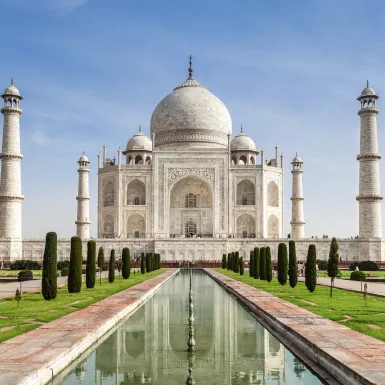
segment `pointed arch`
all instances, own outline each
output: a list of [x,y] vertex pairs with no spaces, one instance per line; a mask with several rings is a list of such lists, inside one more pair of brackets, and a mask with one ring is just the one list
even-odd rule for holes
[[130,215],[127,220],[127,228],[126,235],[127,233],[127,238],[143,238],[145,237],[146,225],[145,218],[141,215],[136,213],[131,215]]
[[247,179],[245,179],[240,182],[239,182],[237,186],[236,199],[236,204],[239,205],[255,205],[255,186],[253,182]]
[[278,238],[279,236],[279,223],[278,219],[276,215],[273,214],[269,216],[268,221],[268,238]]
[[268,185],[267,194],[268,194],[267,198],[268,204],[268,206],[277,207],[279,207],[279,191],[277,183],[273,181],[271,181]]
[[112,216],[108,214],[104,217],[103,232],[105,238],[110,238],[114,237],[114,220]]
[[135,180],[130,181],[128,185],[127,186],[127,205],[145,205],[146,203],[146,188],[145,184],[141,181],[137,179],[133,179]]
[[105,207],[110,206],[114,206],[114,186],[112,182],[110,181],[108,181],[105,186],[103,192],[103,199],[104,205]]
[[245,214],[240,215],[237,219],[237,236],[242,238],[255,237],[255,220],[253,216],[245,213]]

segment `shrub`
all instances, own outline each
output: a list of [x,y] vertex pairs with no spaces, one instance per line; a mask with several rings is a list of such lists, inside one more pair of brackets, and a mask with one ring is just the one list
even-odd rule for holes
[[55,299],[57,295],[57,234],[54,232],[49,232],[46,236],[45,246],[43,260],[42,285],[42,294],[45,300]]
[[261,249],[260,247],[259,265],[259,269],[260,279],[262,280],[266,280],[266,249],[267,248],[263,247]]
[[30,260],[17,260],[12,263],[10,269],[13,270],[38,270],[42,269],[42,265],[39,262]]
[[249,273],[250,277],[253,277],[253,270],[254,256],[254,252],[252,249],[250,252],[249,269]]
[[226,265],[227,270],[231,270],[231,253],[228,253],[227,262],[227,267]]
[[271,251],[269,246],[267,247],[266,248],[266,278],[267,282],[271,282],[272,280],[272,268]]
[[61,270],[65,267],[69,267],[70,261],[68,260],[64,260],[66,261],[59,261],[57,264],[57,270]]
[[61,270],[61,276],[63,277],[68,276],[69,272],[69,267],[63,267]]
[[231,269],[234,273],[235,269],[235,252],[232,252],[231,255]]
[[352,271],[356,269],[357,266],[358,268],[358,263],[356,262],[352,263],[354,264],[349,265],[349,270],[353,270]]
[[244,266],[243,257],[241,257],[239,261],[239,269],[240,275],[244,275]]
[[253,268],[253,275],[254,279],[259,279],[259,257],[260,251],[258,247],[255,247],[254,250]]
[[96,242],[93,240],[89,240],[87,243],[87,254],[86,275],[86,287],[89,288],[94,288],[95,284],[96,276]]
[[82,281],[82,242],[80,237],[75,236],[71,238],[70,264],[69,268],[68,281],[68,293],[78,293],[81,291]]
[[103,247],[100,247],[98,252],[98,256],[97,261],[99,268],[101,268],[103,272],[104,271],[106,270],[103,270],[103,266],[105,262],[104,254],[104,250]]
[[124,248],[122,252],[122,262],[123,264],[122,269],[122,273],[123,279],[127,279],[130,277],[131,267],[131,263],[130,252],[129,248]]
[[288,270],[289,280],[290,286],[293,288],[297,285],[298,279],[297,265],[296,254],[296,250],[295,243],[292,239],[290,242],[289,240],[289,266]]
[[350,280],[359,281],[366,281],[366,274],[362,271],[353,271],[350,276]]
[[278,247],[278,257],[277,272],[277,276],[278,280],[281,285],[285,285],[287,281],[288,269],[288,268],[287,247],[285,243],[280,243]]
[[332,289],[335,277],[337,276],[339,271],[338,270],[339,259],[338,250],[338,245],[337,241],[335,237],[333,237],[331,242],[329,256],[328,263],[327,267],[328,275],[331,279],[330,290],[330,297],[332,297]]
[[146,272],[150,272],[151,271],[150,268],[150,258],[149,253],[146,253],[146,259],[145,257],[146,267]]
[[224,269],[226,269],[226,254],[223,254],[222,260],[222,264],[221,268]]
[[109,276],[108,274],[109,283],[113,283],[115,278],[115,251],[116,250],[112,249],[110,254],[109,267]]
[[142,253],[141,258],[141,274],[145,274],[146,270],[145,265],[145,258],[144,253]]
[[102,271],[108,271],[109,269],[109,263],[105,262],[104,264],[103,262]]
[[305,282],[306,286],[311,293],[315,290],[316,286],[317,277],[316,276],[316,247],[314,244],[310,244],[312,245],[309,245],[307,258],[305,266]]
[[366,271],[378,271],[379,269],[378,265],[375,262],[371,261],[363,261],[358,264],[359,270]]
[[[18,280],[21,281],[26,281],[33,280],[33,274],[31,270],[23,270],[18,273]],[[52,298],[47,298],[50,299]]]
[[239,251],[235,252],[234,257],[234,271],[235,273],[239,273],[239,252],[237,252]]
[[323,260],[317,259],[316,262],[318,264],[319,270],[327,270],[328,268],[328,262],[327,260]]

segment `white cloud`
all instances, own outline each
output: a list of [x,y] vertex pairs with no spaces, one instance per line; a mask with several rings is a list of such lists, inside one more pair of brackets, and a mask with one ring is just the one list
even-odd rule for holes
[[44,132],[39,129],[38,129],[34,131],[32,135],[32,141],[37,144],[41,146],[47,146],[51,141],[51,139],[47,136],[44,133]]

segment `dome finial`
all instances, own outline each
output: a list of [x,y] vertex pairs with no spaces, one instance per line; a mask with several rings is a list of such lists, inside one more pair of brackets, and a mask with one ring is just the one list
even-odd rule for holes
[[243,127],[241,123],[241,135],[243,132]]
[[367,87],[369,87],[369,80],[367,78]]
[[139,125],[139,129],[138,132],[141,133],[142,132],[141,125]]
[[14,85],[14,81],[12,77],[11,80],[11,85]]
[[188,68],[189,74],[189,79],[192,79],[192,71],[193,73],[192,64],[192,60],[193,58],[191,54],[190,53],[189,60],[189,70]]

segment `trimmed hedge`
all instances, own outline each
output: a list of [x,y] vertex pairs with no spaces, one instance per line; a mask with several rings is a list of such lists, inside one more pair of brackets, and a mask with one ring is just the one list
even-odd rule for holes
[[144,253],[142,253],[141,258],[141,274],[145,274],[146,270],[145,259]]
[[222,264],[221,268],[224,269],[226,269],[226,254],[223,254],[222,260]]
[[131,267],[131,261],[130,252],[129,248],[123,248],[122,255],[122,264],[123,262],[122,271],[122,275],[123,279],[127,279],[130,277]]
[[278,254],[277,275],[278,281],[281,285],[285,285],[287,281],[288,271],[287,247],[285,243],[280,243],[278,247]]
[[240,275],[244,275],[244,264],[243,257],[241,257],[239,261],[239,267]]
[[68,293],[78,293],[81,291],[82,281],[82,242],[80,237],[75,236],[71,238],[70,264],[69,268],[68,281]]
[[63,277],[68,276],[69,272],[69,267],[63,267],[61,270],[61,276]]
[[259,259],[260,251],[258,247],[255,247],[254,250],[253,268],[253,275],[254,279],[259,279]]
[[250,252],[249,269],[249,276],[252,277],[253,277],[253,272],[254,256],[254,252],[252,249]]
[[43,260],[42,285],[42,294],[45,300],[55,299],[57,295],[57,234],[54,232],[50,232],[46,234],[46,239]]
[[69,267],[70,263],[70,261],[68,260],[64,260],[66,261],[59,261],[57,264],[57,270],[61,270],[65,267]]
[[110,254],[109,267],[109,273],[108,275],[109,283],[113,283],[115,279],[115,251],[116,250],[112,249]]
[[98,253],[97,262],[100,270],[101,267],[102,271],[106,271],[102,269],[105,263],[104,252],[104,251],[103,247],[100,247]]
[[290,286],[293,288],[297,285],[298,279],[297,263],[296,254],[296,248],[295,243],[292,239],[290,242],[289,240],[289,266],[288,270],[289,280]]
[[237,252],[239,251],[235,252],[234,259],[234,271],[235,273],[239,273],[239,258],[240,260],[239,256],[239,252]]
[[350,271],[351,270],[355,270],[358,265],[359,270],[368,271],[378,271],[379,269],[378,265],[375,262],[371,261],[363,261],[359,263],[355,263],[349,266]]
[[151,271],[150,268],[150,258],[149,253],[146,253],[145,264],[146,262],[146,272],[150,272]]
[[262,280],[266,280],[266,249],[265,247],[261,247],[260,249],[259,264],[259,269],[260,279]]
[[266,278],[267,282],[271,282],[272,280],[272,265],[271,254],[271,250],[269,246],[267,247],[266,248]]
[[10,269],[13,270],[40,270],[42,269],[42,265],[39,262],[30,260],[15,260],[11,265]]
[[[21,281],[26,281],[33,280],[33,274],[31,270],[23,270],[18,273],[18,280]],[[50,298],[49,298],[47,299],[52,299]]]
[[86,275],[86,287],[92,289],[90,288],[94,288],[96,279],[96,242],[93,240],[89,240],[87,243],[87,254]]
[[308,249],[308,253],[305,268],[305,282],[306,286],[311,293],[315,290],[316,286],[317,279],[316,274],[316,247],[314,244],[310,244]]
[[362,271],[353,271],[350,276],[350,280],[359,281],[366,281],[366,274]]

